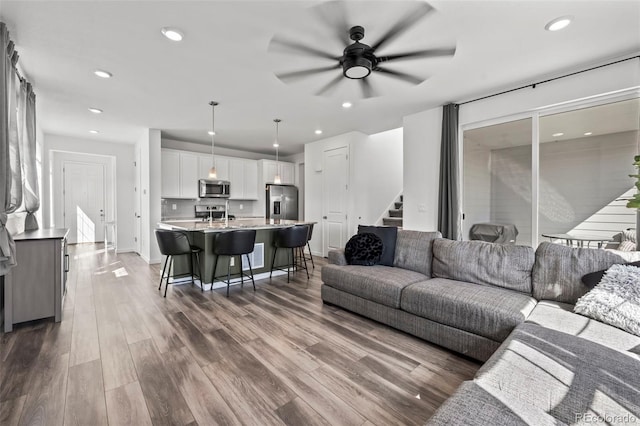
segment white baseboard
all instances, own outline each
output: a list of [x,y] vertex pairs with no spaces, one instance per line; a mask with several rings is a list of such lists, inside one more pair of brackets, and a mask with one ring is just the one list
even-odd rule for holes
[[[177,279],[169,281],[171,285],[182,285],[191,283],[191,278],[187,276],[188,277],[181,277]],[[265,272],[258,274],[254,274],[254,280],[258,280],[262,279],[269,278],[270,274],[269,272]],[[213,283],[213,289],[224,288],[227,286],[226,282],[221,281],[217,281]],[[241,284],[241,280],[238,276],[237,278],[232,278],[230,285],[232,286]],[[272,276],[278,276],[285,275],[288,273],[286,271],[274,270]],[[251,285],[251,278],[244,277],[244,285]],[[203,286],[204,290],[211,290],[212,284],[205,283]],[[200,286],[200,282],[198,279],[194,279],[196,285]]]
[[116,250],[116,254],[125,253],[135,252],[135,248],[117,248]]

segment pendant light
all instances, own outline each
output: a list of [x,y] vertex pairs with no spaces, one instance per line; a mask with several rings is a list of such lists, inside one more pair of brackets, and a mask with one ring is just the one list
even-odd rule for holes
[[273,119],[276,124],[276,136],[275,141],[273,145],[276,149],[276,173],[274,177],[274,184],[281,184],[280,170],[279,163],[279,124],[282,121],[279,119]]
[[217,173],[215,165],[214,147],[215,145],[214,141],[215,135],[215,107],[219,103],[215,101],[211,101],[209,104],[212,108],[212,120],[211,143],[212,161],[212,165],[209,171],[209,175],[208,175],[210,179],[217,179]]

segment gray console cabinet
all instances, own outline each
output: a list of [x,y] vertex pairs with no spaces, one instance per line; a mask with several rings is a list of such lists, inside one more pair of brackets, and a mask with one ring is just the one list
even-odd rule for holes
[[4,332],[12,331],[13,324],[45,318],[54,317],[56,322],[61,321],[64,298],[66,291],[66,280],[69,267],[69,258],[67,254],[67,229],[43,229],[15,235],[17,265],[5,276],[4,295]]

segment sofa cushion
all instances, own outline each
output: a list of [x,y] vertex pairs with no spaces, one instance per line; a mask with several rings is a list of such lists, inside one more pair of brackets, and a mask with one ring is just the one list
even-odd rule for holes
[[322,268],[321,276],[324,284],[371,301],[395,308],[399,308],[401,292],[407,285],[427,279],[425,275],[412,271],[404,269],[379,265],[369,266],[349,265],[345,266],[327,265]]
[[402,310],[428,319],[500,342],[506,338],[516,325],[524,321],[537,303],[532,297],[521,293],[495,287],[439,278],[435,278],[430,280],[419,282],[406,287],[402,293],[400,306]]
[[551,300],[568,303],[575,304],[578,298],[585,294],[589,289],[581,280],[582,276],[592,272],[608,268],[612,265],[626,262],[621,257],[607,251],[599,249],[581,248],[575,248],[543,241],[538,247],[532,273],[534,297],[539,300]]
[[382,242],[382,253],[380,259],[377,263],[386,266],[394,266],[394,259],[398,228],[397,227],[381,226],[368,226],[358,225],[358,234],[370,233],[374,234],[380,238]]
[[619,329],[575,313],[573,313],[573,305],[559,302],[549,301],[540,301],[535,307],[527,319],[526,323],[532,323],[568,334],[580,337],[600,344],[621,351],[628,351],[640,355],[640,337],[631,334]]
[[526,293],[531,295],[531,272],[535,259],[535,251],[530,247],[524,246],[496,244],[479,241],[455,241],[444,239],[439,239],[433,242],[433,276],[436,277],[501,287]]
[[502,394],[504,399],[517,399],[537,407],[563,422],[572,424],[589,423],[589,419],[605,415],[609,418],[640,418],[640,362],[633,357],[588,340],[529,323],[525,323],[518,326],[496,352],[478,371],[475,381],[485,389],[494,388],[493,394]]
[[497,425],[560,425],[564,424],[536,407],[525,403],[517,399],[509,399],[490,388],[486,390],[473,381],[467,381],[462,383],[452,396],[444,402],[426,424],[432,426],[443,425],[441,426],[460,425],[476,426]]
[[421,273],[428,277],[432,277],[432,245],[434,240],[443,236],[438,232],[428,232],[404,230],[399,230],[397,236],[394,262],[394,266],[405,269]]

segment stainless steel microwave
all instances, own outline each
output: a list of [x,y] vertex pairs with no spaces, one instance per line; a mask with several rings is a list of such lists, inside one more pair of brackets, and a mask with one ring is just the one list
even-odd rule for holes
[[230,195],[230,183],[229,181],[210,179],[200,179],[198,184],[199,188],[199,198],[228,198]]

